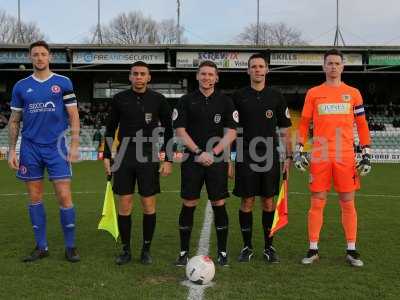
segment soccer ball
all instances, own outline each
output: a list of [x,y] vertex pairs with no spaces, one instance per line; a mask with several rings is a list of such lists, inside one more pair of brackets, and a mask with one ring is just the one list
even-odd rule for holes
[[189,280],[197,284],[206,284],[210,282],[213,278],[215,274],[215,268],[214,264],[212,260],[209,256],[202,255],[198,255],[191,258],[188,262],[186,266],[186,275]]

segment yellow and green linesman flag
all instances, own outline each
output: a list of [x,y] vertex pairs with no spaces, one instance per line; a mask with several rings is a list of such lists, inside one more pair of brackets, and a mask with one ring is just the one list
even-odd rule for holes
[[118,223],[117,218],[114,199],[111,182],[111,176],[107,176],[107,183],[104,201],[102,215],[101,219],[97,228],[108,231],[114,238],[116,240],[118,239],[119,235]]
[[270,234],[269,236],[271,237],[275,234],[274,233],[288,224],[288,183],[287,174],[286,171],[283,175],[283,181],[280,190],[276,206],[273,223],[271,227]]

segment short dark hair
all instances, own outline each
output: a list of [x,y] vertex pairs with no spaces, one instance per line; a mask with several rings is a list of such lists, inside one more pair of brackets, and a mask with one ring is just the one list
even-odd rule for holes
[[50,52],[50,48],[47,42],[43,40],[38,40],[40,41],[36,41],[30,44],[29,49],[29,53],[31,53],[32,49],[35,47],[44,47],[49,52]]
[[218,68],[216,64],[212,61],[208,60],[206,60],[202,61],[199,65],[198,70],[199,70],[203,67],[211,67],[215,69],[216,73],[218,73]]
[[324,57],[324,61],[325,63],[326,59],[329,55],[336,55],[341,57],[341,58],[343,62],[343,53],[339,50],[335,48],[332,48],[325,52]]
[[150,66],[146,63],[143,61],[137,61],[133,63],[131,67],[131,68],[136,67],[146,67],[150,72]]
[[251,55],[248,60],[248,67],[250,67],[250,61],[254,59],[260,58],[264,60],[266,65],[268,66],[268,62],[266,56],[261,53],[255,53]]

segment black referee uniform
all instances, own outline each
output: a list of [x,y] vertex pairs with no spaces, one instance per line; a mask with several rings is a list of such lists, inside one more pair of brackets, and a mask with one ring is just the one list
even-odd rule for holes
[[[233,96],[234,103],[239,115],[239,125],[237,143],[237,157],[235,167],[235,178],[234,195],[242,198],[242,206],[245,200],[258,196],[268,200],[279,193],[280,167],[279,154],[277,150],[279,143],[277,128],[286,128],[291,126],[289,111],[283,96],[279,91],[266,87],[258,91],[249,86],[236,92]],[[248,262],[253,255],[252,236],[252,211],[244,211],[240,208],[239,213],[239,219],[244,245],[238,258],[242,262]],[[266,211],[263,207],[262,214],[262,219],[265,247],[263,255],[268,262],[277,263],[279,259],[272,245],[272,239],[269,235],[275,211]]]
[[[224,128],[236,129],[237,124],[234,119],[235,111],[232,99],[215,90],[208,98],[199,90],[182,97],[173,113],[173,124],[174,128],[184,128],[193,141],[198,147],[198,154],[203,151],[210,152],[224,135]],[[215,224],[217,233],[218,253],[218,261],[222,266],[227,264],[226,248],[228,227],[228,217],[226,212],[225,205],[219,206],[212,204],[216,201],[229,197],[227,182],[228,170],[228,162],[220,157],[216,157],[216,161],[209,166],[204,166],[196,161],[196,154],[191,152],[187,149],[185,155],[186,160],[181,165],[181,197],[185,200],[199,200],[202,187],[205,182],[209,200],[210,200],[213,208]],[[176,265],[184,265],[187,260],[189,249],[190,236],[193,223],[193,215],[195,206],[190,207],[183,204],[179,219],[181,246],[181,253],[177,261]]]
[[[158,137],[152,136],[155,129],[160,126],[164,128],[164,142],[161,151],[165,151],[165,147],[172,138],[173,134],[171,118],[172,112],[170,107],[164,96],[154,91],[148,89],[143,93],[138,93],[129,89],[115,95],[112,101],[111,108],[111,112],[108,119],[105,136],[107,138],[113,138],[118,127],[118,138],[120,145],[124,138],[131,138],[123,157],[121,165],[114,173],[113,189],[116,194],[121,195],[133,194],[135,191],[135,184],[137,180],[139,194],[143,197],[148,197],[156,194],[160,192],[159,176],[159,161],[153,161],[155,148],[154,143],[149,139],[157,140]],[[131,139],[136,136],[138,132],[142,132],[142,137],[150,140],[142,143],[141,152],[146,161],[139,161],[136,146],[136,142]],[[108,143],[106,143],[104,158],[111,158],[111,152]],[[172,161],[172,153],[166,153],[166,160]]]
[[[174,119],[174,128],[178,128],[183,127],[199,148],[205,151],[211,151],[214,146],[218,144],[218,140],[211,143],[207,146],[208,141],[217,137],[222,138],[224,134],[224,128],[229,128],[236,129],[236,123],[233,118],[234,106],[230,98],[216,91],[207,98],[198,90],[190,94],[186,95],[181,98],[173,115]],[[192,200],[199,199],[201,190],[204,182],[206,185],[209,201],[215,201],[229,197],[227,185],[227,172],[228,166],[226,161],[222,161],[214,163],[209,167],[205,167],[195,162],[195,154],[187,150],[186,153],[188,157],[181,165],[181,198],[188,200]]]

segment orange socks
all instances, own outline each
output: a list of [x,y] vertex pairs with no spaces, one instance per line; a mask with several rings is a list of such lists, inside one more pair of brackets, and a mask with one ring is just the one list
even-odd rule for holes
[[311,198],[311,206],[308,213],[308,230],[310,244],[311,243],[315,244],[316,249],[317,248],[317,244],[319,240],[319,235],[322,227],[323,221],[323,211],[326,204],[326,200],[322,199],[315,198]]
[[355,244],[356,240],[357,232],[357,215],[354,203],[354,200],[346,201],[341,201],[343,200],[339,201],[341,207],[342,215],[342,223],[344,230],[346,239],[348,244]]

